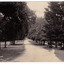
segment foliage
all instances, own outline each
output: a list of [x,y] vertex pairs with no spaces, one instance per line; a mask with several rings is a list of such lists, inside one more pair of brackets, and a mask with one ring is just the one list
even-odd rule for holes
[[[11,40],[22,39],[27,35],[24,35],[28,33],[28,23],[26,18],[28,18],[28,14],[25,9],[26,9],[27,6],[25,2],[0,2],[0,12],[3,13],[4,17],[0,26],[1,28],[2,33],[2,37],[1,38],[3,39],[0,39],[1,40]],[[1,21],[0,20],[0,22],[1,22]]]
[[[63,34],[64,34],[64,11],[63,13],[64,9],[63,5],[64,7],[64,2],[50,2],[48,8],[46,8],[45,14],[45,18],[47,22],[47,24],[45,24],[45,28],[46,34],[49,39],[52,39],[57,37],[58,40],[60,40],[58,38],[61,38]],[[60,36],[61,36],[61,37],[60,37]]]
[[28,36],[29,38],[42,39],[42,35],[44,35],[43,31],[42,30],[43,27],[46,22],[45,19],[41,18],[36,18],[35,24],[33,24],[29,30]]

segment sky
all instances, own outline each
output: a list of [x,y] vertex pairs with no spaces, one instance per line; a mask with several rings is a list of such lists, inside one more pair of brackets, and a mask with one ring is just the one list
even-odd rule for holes
[[27,2],[28,7],[32,10],[36,12],[34,13],[38,16],[36,17],[44,17],[44,13],[45,9],[43,8],[47,8],[48,4],[48,2]]

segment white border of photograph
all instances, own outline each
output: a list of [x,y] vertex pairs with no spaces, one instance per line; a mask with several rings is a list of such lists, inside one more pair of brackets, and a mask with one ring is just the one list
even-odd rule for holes
[[64,0],[0,0],[0,2],[3,1],[3,2],[6,1],[11,1],[9,2],[13,1],[12,2],[16,1],[20,2],[25,1],[64,1]]
[[[64,62],[0,62],[0,64],[64,64]],[[64,1],[64,0],[0,0],[0,2],[7,2],[5,1],[12,2],[10,1],[14,2],[18,2],[17,1],[19,2],[28,1]]]

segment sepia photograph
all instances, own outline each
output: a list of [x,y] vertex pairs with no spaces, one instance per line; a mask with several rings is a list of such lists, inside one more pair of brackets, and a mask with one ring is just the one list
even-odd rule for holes
[[0,4],[0,62],[64,62],[64,1],[25,1],[23,2],[24,1],[16,2],[18,1],[13,2],[15,1],[9,2],[10,1],[4,2],[6,1],[1,1]]

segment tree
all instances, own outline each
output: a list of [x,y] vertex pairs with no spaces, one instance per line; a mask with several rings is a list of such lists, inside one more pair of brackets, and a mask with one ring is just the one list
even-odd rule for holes
[[34,23],[35,25],[36,19],[37,15],[36,17],[35,12],[29,9],[28,14],[29,17],[28,18],[29,28],[29,30]]
[[[22,39],[24,39],[26,33],[27,36],[28,32],[28,21],[27,23],[28,14],[25,9],[26,9],[27,6],[25,2],[0,2],[0,12],[3,13],[4,17],[2,21],[2,27],[3,25],[2,34],[2,39],[0,39],[6,42],[7,41],[12,41]],[[18,36],[19,36],[19,37],[18,38]]]
[[[47,24],[45,24],[45,30],[47,37],[50,41],[53,40],[55,40],[56,42],[56,48],[57,46],[57,41],[62,41],[61,40],[63,41],[64,37],[63,38],[62,40],[62,35],[64,34],[64,21],[63,23],[64,19],[64,9],[63,5],[64,7],[64,2],[50,2],[48,8],[46,8],[45,14],[45,18],[47,22]],[[51,43],[53,42],[49,42]],[[51,44],[51,45],[52,45],[53,44]]]
[[[42,41],[44,41],[45,37],[42,37],[45,34],[43,33],[42,29],[44,25],[46,22],[44,18],[38,18],[38,17],[36,17],[36,21],[35,21],[35,24],[33,24],[29,30],[28,36],[30,39],[35,40],[37,43],[42,44],[42,43],[41,43]],[[43,43],[43,46],[45,43]],[[40,41],[41,41],[41,42]]]

